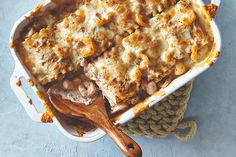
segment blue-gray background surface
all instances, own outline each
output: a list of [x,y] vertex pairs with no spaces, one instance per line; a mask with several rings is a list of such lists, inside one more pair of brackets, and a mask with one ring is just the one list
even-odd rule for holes
[[[221,58],[214,67],[197,78],[194,83],[194,87],[188,109],[186,115],[187,118],[193,118],[198,122],[199,128],[195,137],[188,142],[181,142],[173,137],[165,139],[157,139],[133,138],[142,146],[144,157],[235,157],[236,155],[236,61],[236,4],[235,0],[223,0],[221,7],[216,18],[216,21],[222,33],[222,45]],[[40,124],[31,121],[10,88],[9,84],[9,80],[14,68],[14,62],[10,54],[8,40],[10,31],[15,21],[23,14],[41,1],[39,0],[0,0],[0,157],[96,157],[105,157],[122,156],[120,152],[109,138],[105,137],[100,140],[93,143],[79,143],[69,140],[60,133],[54,125],[48,124]]]

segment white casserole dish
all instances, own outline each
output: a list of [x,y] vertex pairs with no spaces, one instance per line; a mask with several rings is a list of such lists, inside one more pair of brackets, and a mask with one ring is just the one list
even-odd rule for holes
[[[136,105],[132,108],[120,115],[114,118],[114,121],[116,125],[122,124],[135,117],[136,115],[154,105],[161,100],[185,84],[201,73],[209,68],[219,58],[219,54],[221,47],[221,38],[220,33],[216,24],[213,19],[210,22],[211,27],[213,32],[215,43],[214,51],[211,56],[207,61],[208,62],[201,63],[180,77],[176,79],[169,85],[165,88],[162,89],[147,99],[143,102]],[[16,64],[15,69],[12,76],[10,80],[11,87],[14,92],[30,117],[34,121],[38,122],[42,122],[42,113],[39,113],[29,97],[22,86],[19,86],[20,79],[24,78],[27,80],[34,80],[34,79],[27,70],[22,63],[20,58],[16,52],[14,46],[12,46],[13,41],[19,38],[20,33],[23,28],[30,22],[30,17],[32,14],[32,12],[38,11],[39,7],[37,7],[26,14],[19,19],[14,26],[11,33],[10,40],[10,48],[14,59]],[[52,118],[53,122],[64,135],[73,140],[81,142],[91,142],[99,139],[106,134],[102,130],[98,129],[91,131],[87,132],[81,137],[77,135],[76,129],[60,120],[60,118],[56,116]],[[41,3],[40,11],[44,11],[47,7],[52,8],[56,5],[50,0],[46,0],[42,5]],[[43,87],[38,86],[31,86],[35,94]],[[221,0],[211,0],[211,3],[218,7],[219,7]],[[202,0],[195,0],[197,4],[202,7],[205,6]],[[42,99],[39,99],[43,105],[44,102]]]

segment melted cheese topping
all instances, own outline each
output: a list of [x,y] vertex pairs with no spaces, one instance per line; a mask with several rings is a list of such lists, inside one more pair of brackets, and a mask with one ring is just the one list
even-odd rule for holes
[[83,59],[93,58],[99,55],[119,43],[121,39],[143,26],[145,27],[149,26],[147,23],[149,19],[149,15],[157,11],[153,6],[159,6],[163,3],[157,3],[149,0],[145,1],[133,0],[92,0],[90,1],[81,1],[77,6],[76,11],[70,14],[61,21],[41,30],[37,33],[30,35],[25,40],[21,46],[25,54],[27,61],[25,63],[30,70],[41,84],[45,84],[54,80],[69,71],[76,69],[80,64]]
[[40,83],[44,85],[64,76],[68,71],[76,71],[78,67],[82,66],[88,77],[96,82],[113,107],[117,105],[129,106],[146,97],[154,91],[166,86],[175,78],[185,73],[197,63],[205,59],[213,45],[213,39],[211,31],[205,29],[205,22],[202,17],[200,8],[196,8],[191,0],[181,0],[176,4],[176,0],[84,0],[77,4],[75,11],[69,14],[62,19],[35,33],[31,32],[21,45],[21,53],[24,57],[24,63]]
[[[184,1],[180,1],[179,3],[162,14],[158,14],[149,20],[148,27],[144,27],[128,36],[123,39],[121,44],[92,62],[87,69],[87,74],[93,79],[94,79],[107,97],[111,104],[120,105],[126,104],[131,104],[131,100],[141,93],[146,92],[148,87],[142,88],[148,82],[156,83],[155,90],[164,86],[166,86],[176,77],[185,73],[197,62],[204,58],[208,53],[212,40],[207,33],[206,33],[197,19],[197,15],[192,8],[191,3]],[[204,53],[200,52],[204,49]]]

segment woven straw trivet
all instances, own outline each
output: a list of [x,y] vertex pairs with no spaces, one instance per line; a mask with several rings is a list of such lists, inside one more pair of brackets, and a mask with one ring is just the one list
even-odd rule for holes
[[131,120],[125,124],[119,127],[126,133],[129,134],[133,134],[136,136],[144,136],[152,138],[159,137],[163,138],[169,135],[175,135],[175,137],[182,141],[187,141],[192,138],[195,134],[197,129],[197,125],[195,121],[191,120],[186,121],[182,121],[185,112],[192,88],[192,82],[190,82],[172,94],[167,97],[152,108],[144,112],[137,117]]

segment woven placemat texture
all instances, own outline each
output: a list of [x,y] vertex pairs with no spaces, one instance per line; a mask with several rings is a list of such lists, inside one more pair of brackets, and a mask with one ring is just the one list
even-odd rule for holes
[[195,121],[191,120],[186,121],[182,121],[185,113],[192,89],[192,82],[190,82],[184,86],[158,103],[152,108],[144,112],[137,117],[119,127],[126,133],[129,134],[133,134],[136,136],[144,136],[152,138],[159,137],[163,138],[169,135],[174,135],[178,139],[182,141],[187,141],[193,137],[197,129],[197,125]]

